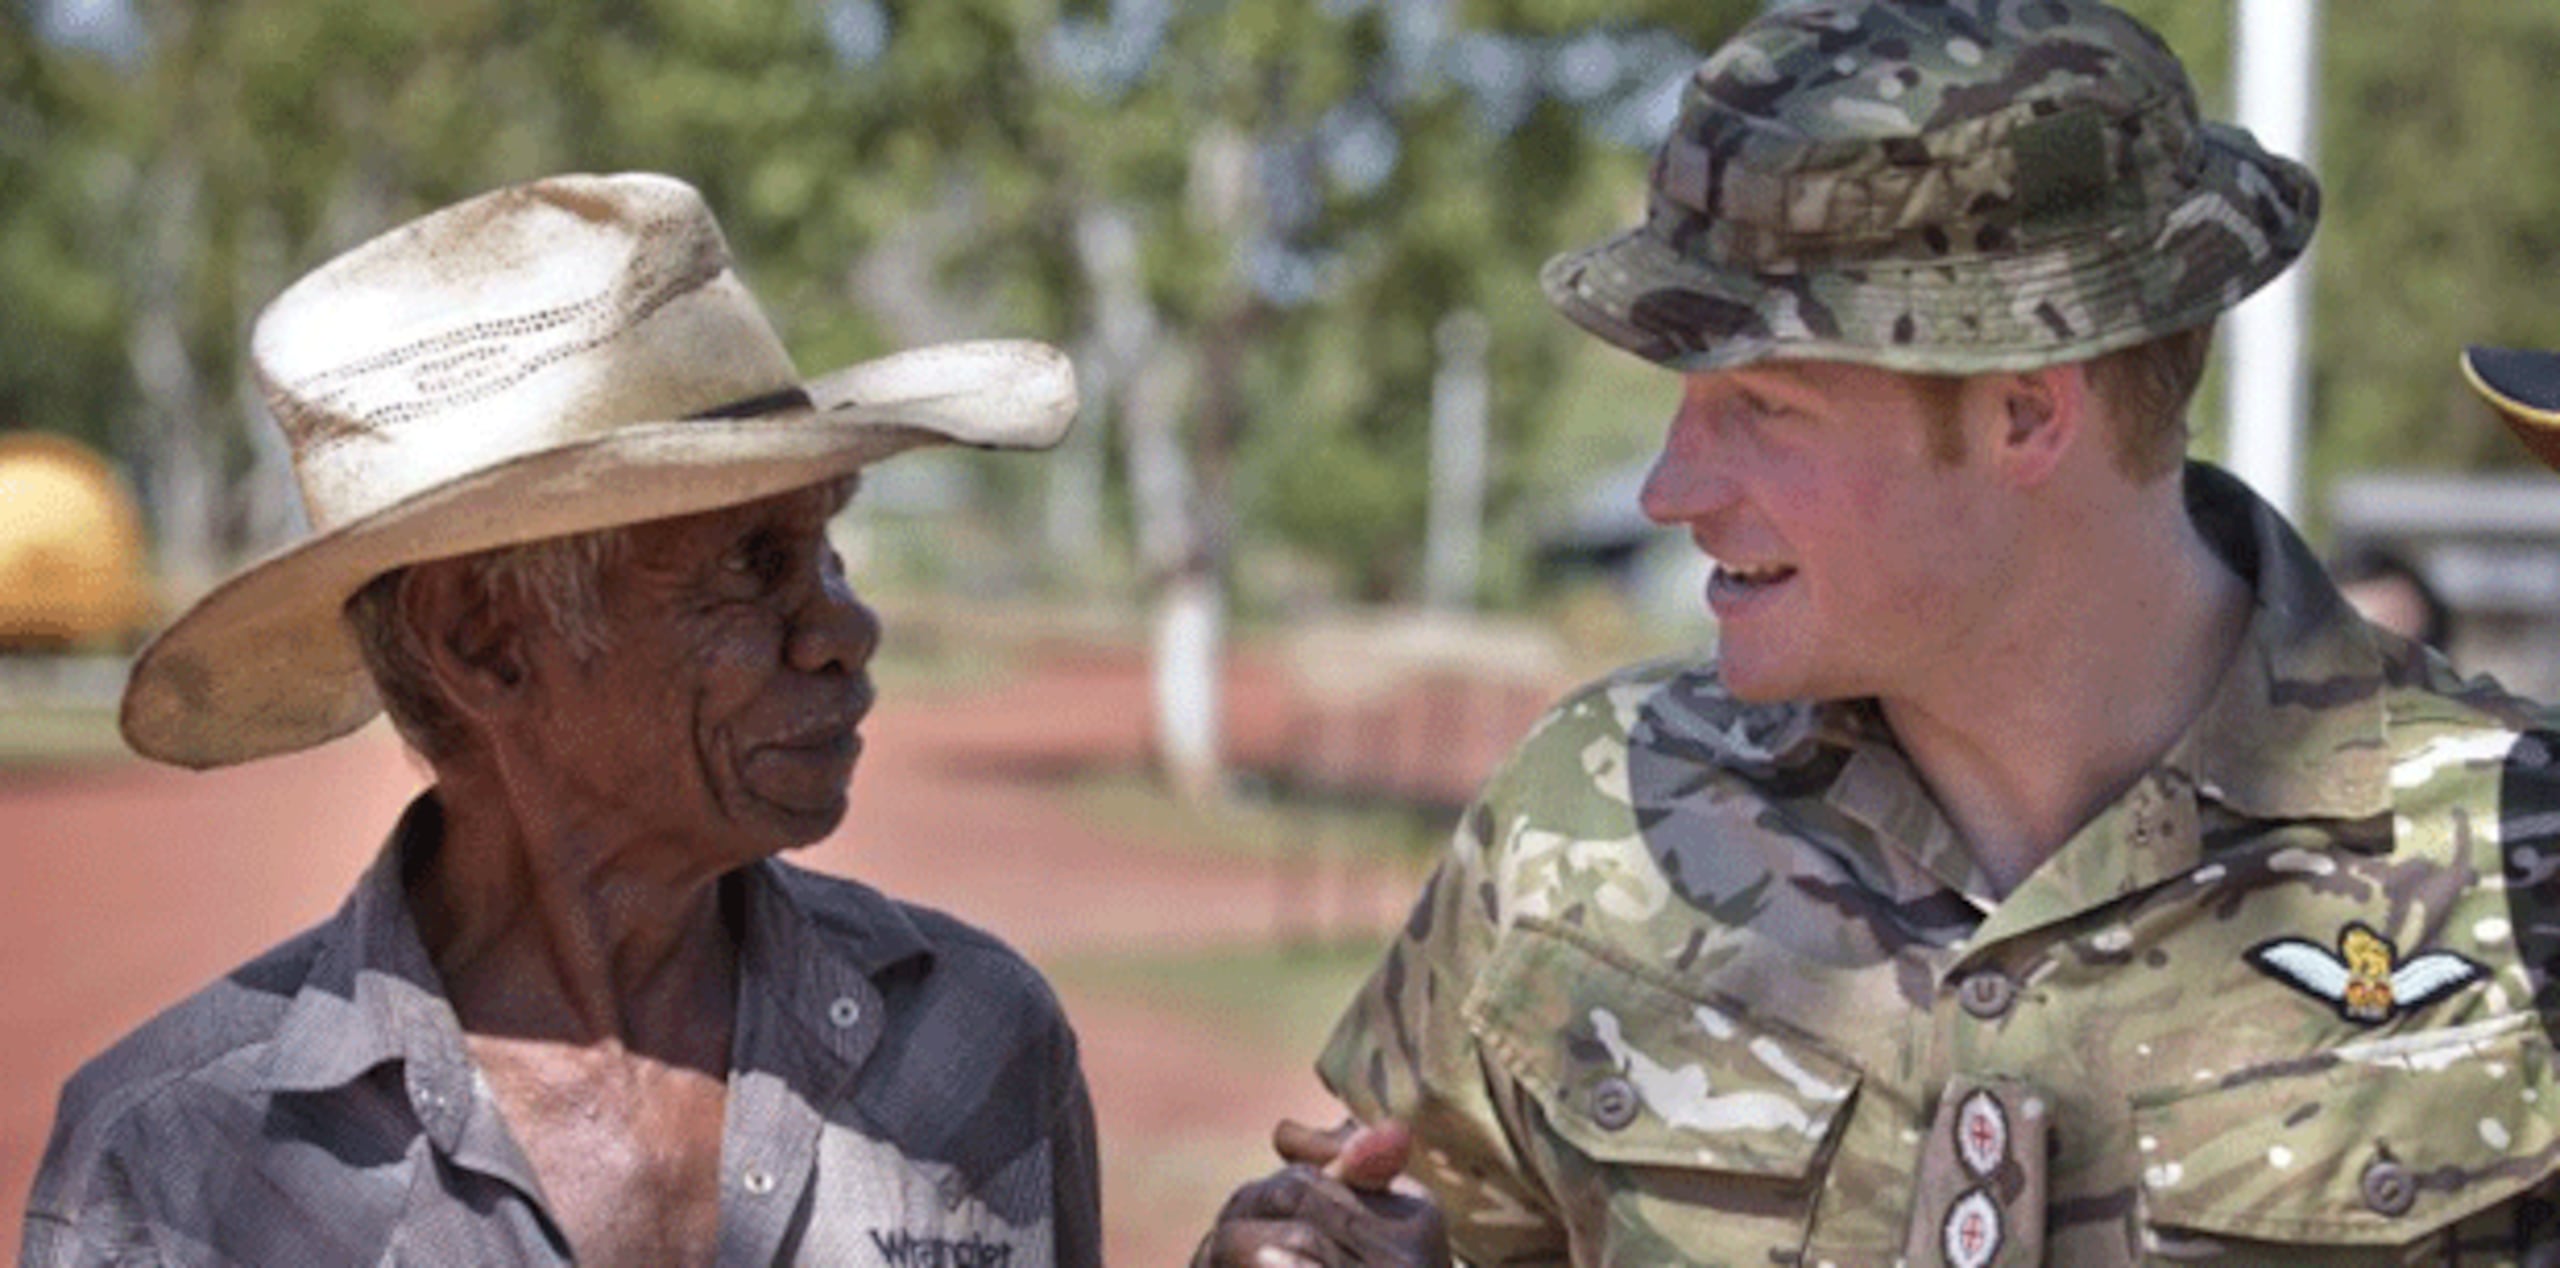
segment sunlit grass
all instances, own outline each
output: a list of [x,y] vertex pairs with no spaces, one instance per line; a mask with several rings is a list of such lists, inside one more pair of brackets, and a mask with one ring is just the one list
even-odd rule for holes
[[[1049,966],[1050,976],[1068,1002],[1071,1017],[1096,1004],[1116,1005],[1112,1012],[1158,1017],[1193,1034],[1215,1037],[1208,1051],[1194,1051],[1202,1066],[1183,1077],[1215,1085],[1229,1079],[1264,1088],[1278,1076],[1315,1088],[1312,1065],[1334,1021],[1373,966],[1380,948],[1365,939],[1294,948],[1264,944],[1191,952],[1132,952],[1072,957]],[[1202,1122],[1185,1127],[1123,1132],[1124,1123],[1103,1122],[1102,1156],[1106,1222],[1120,1262],[1179,1263],[1235,1186],[1273,1169],[1268,1123]]]
[[1100,773],[1080,781],[1075,793],[1078,813],[1096,821],[1133,829],[1149,836],[1178,838],[1217,851],[1259,858],[1358,860],[1368,863],[1393,862],[1410,868],[1418,880],[1424,862],[1445,842],[1456,813],[1442,808],[1413,806],[1383,801],[1349,802],[1298,795],[1247,774],[1231,779],[1235,792],[1220,806],[1190,806],[1169,795],[1153,780],[1136,772]]
[[1093,996],[1126,1001],[1177,1015],[1210,1031],[1232,1036],[1240,1047],[1302,1054],[1308,1063],[1357,988],[1374,969],[1384,949],[1382,938],[1364,937],[1299,945],[1257,944],[1206,951],[1104,953],[1077,955],[1050,964],[1050,971],[1062,986]]
[[22,706],[0,709],[0,768],[23,769],[124,761],[129,755],[117,730],[115,710],[111,707],[67,706]]

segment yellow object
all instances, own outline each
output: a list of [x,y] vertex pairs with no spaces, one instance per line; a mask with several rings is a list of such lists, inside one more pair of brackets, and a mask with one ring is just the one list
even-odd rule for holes
[[114,468],[87,447],[57,434],[0,431],[0,650],[47,650],[100,642],[124,643],[141,633],[151,616],[142,525],[132,494]]

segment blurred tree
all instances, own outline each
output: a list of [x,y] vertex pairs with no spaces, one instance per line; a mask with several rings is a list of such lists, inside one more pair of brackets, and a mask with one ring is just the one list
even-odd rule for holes
[[337,0],[246,0],[219,6],[136,0],[125,48],[100,50],[32,39],[34,7],[11,6],[0,28],[10,126],[1,150],[0,319],[16,348],[59,348],[59,355],[7,359],[0,400],[34,420],[88,419],[139,471],[167,585],[183,594],[202,586],[234,556],[272,544],[294,527],[287,457],[270,428],[249,425],[262,408],[246,369],[245,340],[254,311],[293,275],[402,218],[491,186],[552,171],[650,165],[686,173],[711,192],[758,266],[789,282],[771,288],[782,305],[826,315],[783,328],[828,351],[874,338],[837,302],[842,263],[873,213],[861,199],[825,204],[816,174],[848,167],[858,141],[836,131],[852,89],[810,9],[793,1],[654,0],[653,4],[532,6],[477,0],[414,8]]
[[2469,469],[2520,464],[2522,452],[2463,387],[2452,366],[2465,342],[2560,347],[2560,305],[2544,289],[2560,272],[2560,123],[2541,95],[2560,56],[2560,6],[2445,0],[2425,6],[2329,6],[2325,34],[2318,166],[2324,187],[2323,225],[2314,246],[2311,489],[2359,469],[2398,467]]
[[128,181],[123,130],[132,122],[118,106],[114,69],[96,57],[62,55],[38,34],[34,10],[13,2],[0,7],[0,428],[31,427],[73,434],[96,446],[109,445],[108,422],[126,396],[118,344],[125,314],[115,276],[105,264],[112,244],[102,230]]
[[[0,0],[0,418],[102,439],[135,468],[172,575],[199,578],[289,529],[283,456],[262,426],[242,353],[249,317],[287,278],[400,218],[507,181],[563,169],[659,168],[703,186],[803,365],[834,365],[899,343],[983,333],[1048,337],[1071,347],[1088,382],[1088,416],[1059,462],[1002,467],[994,480],[1048,479],[1046,522],[1069,554],[1092,551],[1121,513],[1167,648],[1185,675],[1163,680],[1164,738],[1214,736],[1213,662],[1236,542],[1316,560],[1354,597],[1410,598],[1419,583],[1436,328],[1461,311],[1486,319],[1493,456],[1484,598],[1517,600],[1539,498],[1646,449],[1669,398],[1645,396],[1537,298],[1538,264],[1640,215],[1642,165],[1697,54],[1762,7],[1757,0],[1188,0],[454,0],[414,7],[355,0]],[[2314,478],[2388,462],[2459,466],[2512,460],[2485,420],[2447,440],[2452,348],[2470,338],[2560,344],[2560,313],[2535,284],[2560,266],[2560,153],[2532,89],[2560,53],[2560,9],[2444,0],[2431,6],[2330,7],[2323,80],[2326,223],[2315,251]],[[2228,114],[2229,0],[2129,0],[2188,60],[2214,113]],[[1187,739],[1185,786],[1214,788],[1214,753]],[[124,15],[82,35],[62,18]]]
[[[1374,599],[1410,594],[1422,526],[1435,328],[1456,311],[1491,314],[1497,444],[1516,444],[1548,402],[1556,360],[1574,337],[1535,300],[1535,267],[1564,238],[1601,232],[1626,214],[1640,167],[1628,120],[1660,105],[1696,56],[1682,40],[1642,26],[1552,36],[1533,21],[1555,16],[1536,4],[1486,15],[1518,30],[1468,29],[1450,4],[1299,0],[1164,5],[1130,1],[1062,14],[1050,36],[1028,150],[1036,174],[1021,216],[988,221],[983,232],[1036,254],[1066,226],[1073,288],[1084,313],[1094,414],[1120,428],[1141,565],[1155,608],[1158,733],[1175,786],[1200,796],[1217,788],[1215,651],[1227,604],[1229,558],[1238,520],[1334,564],[1354,592]],[[1755,9],[1742,4],[1681,6],[1687,21],[1722,29]],[[1020,253],[985,249],[981,239],[967,257],[1003,268]]]

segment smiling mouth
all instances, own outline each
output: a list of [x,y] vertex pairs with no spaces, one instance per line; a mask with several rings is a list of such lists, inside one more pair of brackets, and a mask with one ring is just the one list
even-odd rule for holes
[[1709,587],[1711,600],[1738,602],[1770,591],[1792,579],[1797,571],[1793,566],[1776,564],[1762,565],[1719,564],[1714,570]]

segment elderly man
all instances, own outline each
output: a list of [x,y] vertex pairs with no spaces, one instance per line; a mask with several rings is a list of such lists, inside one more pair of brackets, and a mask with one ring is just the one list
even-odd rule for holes
[[320,268],[268,308],[253,337],[256,369],[290,442],[314,533],[213,591],[141,655],[124,697],[123,731],[139,753],[195,768],[222,766],[329,741],[383,708],[434,774],[340,912],[145,1025],[72,1079],[27,1214],[29,1264],[747,1264],[1080,1265],[1099,1261],[1092,1119],[1071,1033],[1039,975],[995,940],[942,915],[775,860],[826,835],[843,816],[881,626],[854,594],[825,532],[864,465],[923,443],[1035,448],[1056,442],[1073,411],[1072,372],[1041,344],[956,345],[911,352],[803,382],[730,264],[721,234],[693,189],[661,176],[555,178],[477,198],[406,225]]
[[1201,1250],[1207,1263],[1426,1262],[1447,1253],[1415,1203],[1380,1189],[1405,1144],[1461,1258],[1480,1264],[1962,1265],[2548,1263],[2560,1249],[2560,910],[2558,736],[2524,704],[2355,617],[2284,519],[2226,474],[2183,459],[2184,417],[2218,314],[2297,257],[2317,214],[2308,173],[2199,117],[2184,72],[2152,32],[2090,0],[1773,5],[1701,66],[1652,171],[1648,222],[1544,271],[1548,295],[1579,325],[1682,376],[1684,390],[1642,504],[1713,558],[1714,653],[1629,669],[1560,704],[1485,788],[1396,944],[1336,1030],[1319,1070],[1368,1128],[1282,1135],[1292,1167],[1240,1191]]

